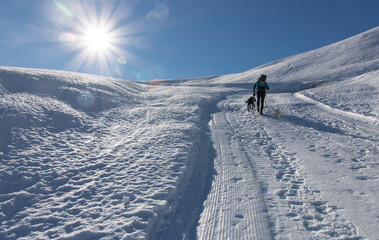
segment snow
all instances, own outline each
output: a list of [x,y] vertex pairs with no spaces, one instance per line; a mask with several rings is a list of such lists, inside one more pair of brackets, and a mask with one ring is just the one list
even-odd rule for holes
[[[0,67],[0,239],[378,239],[379,211],[379,164],[378,160],[379,118],[379,26],[364,33],[325,47],[276,61],[242,73],[191,79],[157,80],[144,83],[62,71]],[[245,101],[251,93],[251,87],[262,72],[267,74],[270,88],[263,116],[246,111]],[[280,108],[281,118],[274,117],[274,108]]]

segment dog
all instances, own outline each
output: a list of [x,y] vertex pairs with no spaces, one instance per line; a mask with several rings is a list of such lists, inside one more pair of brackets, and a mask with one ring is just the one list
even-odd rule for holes
[[281,115],[279,107],[275,107],[274,110],[274,115],[276,119],[280,118],[280,113]]
[[247,111],[251,111],[250,110],[254,111],[255,101],[256,103],[256,98],[253,96],[252,96],[244,103],[247,103]]

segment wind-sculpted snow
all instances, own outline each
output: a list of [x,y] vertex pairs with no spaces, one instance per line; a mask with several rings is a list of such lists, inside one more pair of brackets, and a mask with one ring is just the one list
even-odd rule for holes
[[[68,73],[45,72],[40,70],[6,69],[1,72],[2,96],[0,102],[1,123],[0,150],[0,203],[1,239],[97,239],[101,238],[112,239],[122,238],[133,239],[145,239],[148,235],[159,231],[158,226],[164,227],[163,217],[177,207],[178,197],[190,179],[198,158],[199,140],[203,112],[217,98],[203,89],[173,88],[168,87],[150,88],[126,81]],[[90,108],[79,106],[76,102],[79,98],[67,99],[60,95],[60,89],[68,89],[72,92],[91,91],[96,98]]]
[[[207,239],[376,239],[378,235],[379,183],[378,142],[379,90],[378,59],[379,27],[367,32],[320,49],[290,57],[241,73],[192,79],[158,80],[141,83],[90,75],[58,71],[0,67],[0,239]],[[268,83],[270,87],[263,116],[247,111],[245,103],[257,78],[263,73],[268,75]],[[273,109],[280,109],[280,117],[276,118]]]
[[111,108],[119,106],[122,104],[133,104],[138,101],[136,94],[141,90],[140,86],[129,81],[124,81],[122,84],[114,79],[100,77],[82,74],[77,74],[66,72],[43,70],[26,70],[11,68],[6,68],[2,67],[0,74],[1,84],[4,92],[11,93],[20,93],[25,94],[27,93],[42,97],[55,99],[63,102],[69,105],[73,108],[85,111],[99,112]]

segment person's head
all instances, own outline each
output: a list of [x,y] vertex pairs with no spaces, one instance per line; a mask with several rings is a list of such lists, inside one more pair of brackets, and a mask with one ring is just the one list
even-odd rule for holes
[[260,82],[261,81],[266,81],[267,77],[267,75],[263,74],[259,77]]

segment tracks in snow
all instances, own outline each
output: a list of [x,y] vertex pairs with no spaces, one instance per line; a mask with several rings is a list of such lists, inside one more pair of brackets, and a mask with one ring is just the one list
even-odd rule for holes
[[[374,122],[370,122],[370,118],[323,106],[315,101],[300,97],[297,93],[291,101],[302,100],[295,105],[288,105],[283,119],[270,129],[272,134],[289,149],[293,152],[296,151],[296,157],[301,164],[302,172],[308,176],[306,180],[316,188],[316,195],[320,195],[324,204],[316,207],[322,210],[326,205],[333,208],[329,211],[321,211],[320,216],[337,226],[332,229],[337,231],[329,231],[331,237],[337,238],[342,236],[348,239],[362,239],[361,235],[373,240],[377,234],[375,226],[379,223],[376,212],[366,209],[377,209],[378,178],[377,174],[378,168],[376,155],[378,151],[377,138],[378,129]],[[290,115],[302,116],[304,124],[292,119]],[[311,103],[316,105],[303,104],[304,102]]]
[[235,130],[238,126],[232,114],[222,111],[214,114],[210,123],[210,127],[212,134],[212,138],[217,154],[214,165],[216,173],[208,199],[204,202],[204,210],[201,215],[198,230],[198,239],[272,239],[272,234],[270,230],[270,223],[267,213],[267,208],[265,204],[263,190],[258,182],[259,180],[254,170],[254,160],[247,154],[243,145],[241,145]]
[[[344,119],[350,117],[333,112],[332,117],[337,119],[326,118],[324,109],[321,117],[317,109],[299,103],[294,96],[283,104],[285,112],[282,119],[278,121],[272,117],[247,114],[241,96],[233,95],[218,104],[219,112],[213,114],[209,124],[215,152],[214,165],[208,165],[208,170],[194,173],[179,209],[174,210],[172,223],[177,222],[160,236],[162,240],[165,236],[169,239],[344,239],[364,239],[360,235],[362,228],[357,228],[357,221],[349,218],[350,208],[360,202],[353,199],[334,201],[330,196],[332,189],[325,189],[322,184],[329,182],[335,183],[336,196],[347,196],[337,186],[347,187],[340,182],[345,172],[338,172],[337,167],[325,173],[333,160],[337,165],[347,157],[328,144],[338,139],[337,144],[346,144],[349,140],[339,141],[345,135],[352,139],[356,134],[358,139],[370,142],[370,135],[359,136],[354,131],[360,131],[361,123],[355,125]],[[312,159],[316,159],[326,165],[316,171],[308,171],[309,168],[316,167],[317,163]],[[207,197],[196,193],[196,199],[189,198],[202,183],[199,192],[209,192]],[[198,207],[193,208],[193,202],[196,206],[204,204],[201,215]],[[214,169],[213,181],[204,175],[212,176],[210,169]],[[279,98],[274,96],[270,101],[277,102]],[[370,180],[357,176],[358,181]],[[370,229],[365,229],[366,235],[370,236]],[[205,160],[211,161],[213,156],[207,156]],[[205,167],[204,162],[194,168]],[[197,231],[194,225],[198,219]],[[174,234],[181,237],[170,238]],[[207,147],[200,155],[205,154]],[[350,151],[357,156],[356,151]],[[303,110],[296,109],[304,106]],[[365,157],[366,152],[360,154]],[[201,179],[208,179],[204,183]],[[363,146],[354,145],[359,148]]]
[[[269,116],[256,116],[246,115],[245,107],[238,96],[230,96],[228,99],[219,103],[220,112],[214,114],[210,124],[213,140],[217,155],[214,166],[216,172],[210,193],[204,204],[204,210],[201,215],[197,232],[198,239],[314,239],[363,239],[358,235],[357,228],[342,215],[343,207],[338,206],[324,199],[325,193],[309,184],[309,177],[323,177],[304,175],[303,153],[299,155],[298,150],[302,148],[295,147],[282,143],[289,142],[298,143],[297,134],[305,134],[296,130],[296,125],[286,122],[282,123]],[[331,130],[320,126],[315,127],[309,123],[312,131],[309,135],[317,139],[321,134],[317,130]],[[313,144],[305,137],[301,142],[309,145],[309,152],[314,152],[317,145]],[[291,131],[285,130],[287,126],[291,126]],[[303,125],[307,126],[308,122],[304,121]]]

